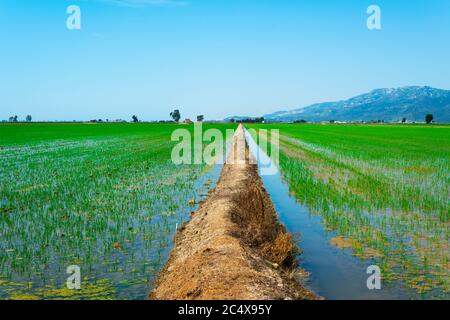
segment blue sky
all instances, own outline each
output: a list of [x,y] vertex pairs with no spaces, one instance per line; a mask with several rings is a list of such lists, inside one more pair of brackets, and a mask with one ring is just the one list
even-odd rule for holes
[[[347,98],[376,88],[412,85],[427,85],[450,90],[450,1],[446,0],[340,0],[129,0],[42,0],[38,1],[16,0],[1,0],[0,5],[0,120],[16,114],[21,118],[30,113],[35,120],[74,120],[130,118],[133,113],[143,120],[168,119],[168,113],[177,106],[185,118],[204,113],[207,119],[221,119],[229,115],[260,115],[279,110],[296,108],[313,103]],[[366,8],[373,3],[379,5],[382,11],[382,31],[369,31],[366,26]],[[66,7],[76,3],[81,9],[82,30],[70,31],[66,28]]]

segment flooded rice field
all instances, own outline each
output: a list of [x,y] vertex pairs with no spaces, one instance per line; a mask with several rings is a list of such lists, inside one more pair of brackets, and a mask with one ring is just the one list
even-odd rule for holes
[[[176,228],[186,221],[218,179],[222,166],[173,165],[169,156],[173,146],[170,137],[173,127],[169,125],[143,126],[118,126],[112,127],[90,126],[87,136],[60,139],[66,134],[73,137],[73,132],[63,132],[56,126],[50,127],[55,138],[48,141],[4,143],[0,151],[2,170],[0,174],[0,299],[146,299],[155,276],[167,259]],[[81,290],[68,290],[66,284],[68,267],[76,265],[81,269]],[[66,125],[65,129],[79,130],[86,127]],[[22,136],[20,130],[15,137]]]
[[[299,258],[303,279],[316,293],[330,299],[407,299],[448,298],[449,291],[447,186],[448,172],[448,144],[436,146],[425,156],[396,159],[398,151],[391,151],[389,144],[371,146],[370,135],[358,137],[367,139],[363,154],[357,147],[345,145],[355,143],[355,138],[346,141],[344,132],[321,132],[320,127],[314,131],[315,136],[311,139],[308,132],[297,131],[301,126],[281,126],[280,133],[281,149],[279,163],[280,172],[275,175],[262,175],[262,179],[283,222],[292,233],[298,235],[298,243],[302,253]],[[381,269],[382,290],[368,290],[366,283],[368,277],[367,268],[374,264]],[[402,156],[420,148],[421,137],[411,146],[404,145],[400,151]],[[447,128],[433,133],[449,140]],[[318,143],[326,139],[335,139],[326,148]],[[416,166],[420,161],[422,170],[411,173],[409,168]],[[315,144],[303,142],[302,135],[309,139],[314,140]],[[405,138],[410,132],[398,133],[394,132]],[[375,151],[385,155],[376,159]],[[249,139],[253,149],[257,148],[255,142]],[[345,151],[340,154],[335,151],[338,147]],[[353,128],[351,134],[358,134],[358,129]],[[336,134],[342,134],[341,140],[337,140]],[[382,166],[383,170],[374,169]],[[420,127],[416,133],[420,135]]]

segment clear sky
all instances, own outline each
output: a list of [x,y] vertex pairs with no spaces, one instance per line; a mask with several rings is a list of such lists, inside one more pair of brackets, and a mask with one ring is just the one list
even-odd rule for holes
[[[257,115],[304,106],[313,103],[347,98],[378,88],[421,84],[450,90],[450,0],[178,0],[0,0],[0,120],[16,114],[22,119],[29,113],[36,120],[130,119],[134,113],[144,120],[167,119],[171,109],[180,108],[183,117],[193,118],[198,114],[205,114],[207,119],[221,119],[230,115]],[[373,31],[366,28],[366,8],[373,3],[379,5],[382,11],[382,30]],[[81,8],[81,30],[70,31],[66,28],[67,6],[75,4]]]

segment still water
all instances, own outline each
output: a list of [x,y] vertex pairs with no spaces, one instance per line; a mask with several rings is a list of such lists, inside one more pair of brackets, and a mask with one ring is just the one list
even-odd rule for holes
[[310,213],[307,207],[303,206],[295,197],[290,194],[289,187],[278,170],[273,175],[264,175],[262,169],[270,164],[270,159],[258,146],[247,131],[246,137],[250,150],[254,155],[258,154],[260,174],[265,187],[270,196],[281,221],[290,233],[295,236],[298,245],[302,251],[298,258],[299,267],[309,273],[309,277],[304,281],[303,285],[326,299],[407,299],[410,295],[397,284],[382,285],[380,290],[369,290],[367,286],[367,280],[370,275],[366,269],[374,263],[370,260],[363,260],[353,255],[350,250],[343,250],[330,245],[330,239],[337,235],[332,232],[326,231],[321,217]]

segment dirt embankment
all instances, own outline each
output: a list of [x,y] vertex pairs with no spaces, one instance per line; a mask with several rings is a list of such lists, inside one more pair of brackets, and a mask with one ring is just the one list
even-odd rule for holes
[[166,265],[159,275],[155,288],[150,295],[151,299],[183,300],[228,299],[246,300],[259,299],[316,299],[315,295],[302,287],[292,276],[295,272],[295,247],[292,237],[278,221],[277,215],[257,173],[257,166],[249,164],[248,160],[250,156],[245,140],[243,128],[239,127],[234,138],[234,144],[220,177],[218,184],[188,223],[184,224],[175,237],[175,246]]

